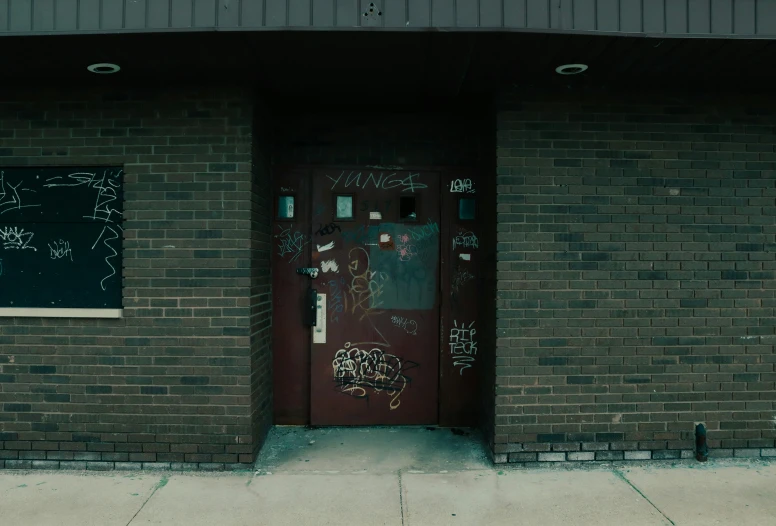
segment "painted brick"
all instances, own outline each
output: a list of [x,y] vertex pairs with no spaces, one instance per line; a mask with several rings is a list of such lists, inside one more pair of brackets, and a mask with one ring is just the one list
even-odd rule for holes
[[538,462],[562,462],[566,460],[566,453],[538,453]]
[[10,469],[32,469],[32,460],[11,460],[9,459],[5,461],[5,468]]
[[658,450],[652,452],[652,459],[655,460],[680,459],[682,453],[678,450]]
[[142,468],[142,463],[136,462],[114,462],[114,469],[124,471],[140,471]]
[[776,457],[776,448],[762,448],[760,451],[760,456],[765,457]]
[[492,459],[495,464],[500,464],[509,462],[508,461],[508,455],[505,453],[500,453],[498,454],[493,454]]
[[652,455],[651,451],[624,451],[624,460],[647,460],[651,459]]
[[570,452],[566,454],[569,461],[591,461],[595,460],[595,452]]
[[708,453],[709,458],[730,458],[734,456],[734,449],[726,449],[722,448],[722,449],[711,448]]
[[552,451],[580,451],[580,443],[563,443],[561,444],[552,444]]
[[537,461],[537,453],[509,453],[509,462],[522,462]]
[[151,462],[147,463],[142,463],[142,470],[161,471],[166,471],[170,470],[171,466],[170,462]]
[[60,461],[60,470],[86,470],[86,461]]
[[94,462],[86,461],[86,469],[92,471],[109,471],[114,469],[114,462]]
[[172,462],[171,465],[171,470],[176,471],[199,471],[199,464],[193,463],[180,463]]
[[592,443],[582,443],[582,451],[605,451],[609,449],[609,443],[598,443],[594,442]]
[[745,457],[749,458],[760,457],[761,452],[760,449],[752,448],[744,448],[742,449],[734,449],[734,457]]
[[601,461],[622,460],[624,457],[624,451],[599,451],[595,453],[595,459]]
[[43,460],[32,460],[32,469],[41,469],[54,470],[59,469],[59,461]]
[[224,464],[218,463],[200,463],[199,466],[201,471],[224,471],[225,469]]
[[695,452],[692,450],[681,450],[681,454],[680,458],[683,459],[690,459],[695,458]]

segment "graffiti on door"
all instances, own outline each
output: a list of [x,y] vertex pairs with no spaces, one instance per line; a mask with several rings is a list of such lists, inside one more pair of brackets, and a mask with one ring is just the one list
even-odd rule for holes
[[370,395],[384,392],[390,397],[389,406],[391,410],[397,409],[401,403],[399,398],[411,379],[404,372],[419,366],[416,362],[405,361],[394,355],[386,353],[377,347],[364,351],[347,343],[342,348],[338,350],[332,363],[334,381],[341,392],[357,398],[364,398],[369,399]]
[[451,181],[450,188],[450,193],[475,193],[474,186],[471,179],[455,179]]
[[328,175],[325,176],[332,182],[330,190],[351,188],[364,190],[368,189],[381,190],[387,190],[401,188],[401,192],[409,192],[414,193],[415,191],[427,188],[426,184],[419,182],[420,177],[420,173],[409,173],[405,176],[394,173],[380,173],[356,171],[342,171],[336,178]]
[[383,293],[383,285],[388,279],[387,273],[372,271],[369,254],[363,247],[357,247],[350,250],[349,255],[351,259],[349,266],[349,271],[352,278],[349,291],[352,301],[351,314],[360,314],[359,322],[368,317],[384,312],[376,309],[382,305],[380,297]]
[[460,374],[463,375],[463,371],[468,368],[472,367],[475,361],[477,352],[476,331],[473,321],[466,325],[463,321],[459,328],[458,321],[454,321],[454,325],[450,330],[449,340],[450,352],[453,358],[453,365],[460,368]]
[[340,276],[339,280],[330,280],[328,284],[330,289],[329,310],[329,321],[334,322],[339,322],[339,314],[347,309],[347,297],[345,293],[345,278]]
[[288,262],[294,262],[299,258],[303,251],[304,246],[310,242],[307,236],[298,231],[293,231],[292,228],[279,224],[280,232],[274,236],[278,241],[278,255],[282,258],[288,256]]
[[406,318],[402,316],[392,316],[391,321],[394,325],[403,329],[410,335],[417,335],[417,322],[413,320]]
[[479,248],[479,241],[477,237],[474,233],[470,232],[460,232],[457,236],[453,238],[452,246],[454,251],[455,249],[460,247],[467,248]]

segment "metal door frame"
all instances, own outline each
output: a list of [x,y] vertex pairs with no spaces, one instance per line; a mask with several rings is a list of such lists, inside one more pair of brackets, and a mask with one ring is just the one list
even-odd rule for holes
[[[443,394],[442,389],[443,383],[441,378],[442,366],[441,358],[444,354],[446,337],[444,324],[450,315],[450,301],[445,295],[445,282],[450,279],[445,248],[450,242],[442,237],[445,233],[449,234],[451,210],[446,210],[443,205],[444,201],[445,181],[450,174],[469,174],[474,181],[478,180],[477,173],[483,169],[475,166],[466,167],[445,165],[409,165],[405,166],[391,165],[361,165],[357,163],[351,164],[288,164],[272,165],[272,194],[271,227],[274,235],[277,222],[275,214],[276,199],[275,188],[278,184],[282,185],[283,181],[277,181],[278,174],[293,174],[304,179],[307,204],[304,214],[311,233],[315,226],[312,222],[313,198],[313,172],[322,169],[353,169],[434,172],[439,173],[440,229],[440,250],[438,284],[440,297],[439,314],[439,336],[437,340],[437,349],[441,359],[437,361],[437,373],[439,380],[437,391],[437,421],[439,426],[474,425],[477,422],[446,422],[442,417]],[[284,424],[299,425],[310,425],[310,396],[312,336],[310,331],[305,350],[307,367],[303,374],[306,384],[307,400],[305,420],[298,419],[280,422]],[[478,214],[476,224],[482,228],[482,215]],[[469,395],[479,398],[480,392],[475,390]],[[304,256],[308,261],[312,257],[307,250]],[[273,287],[273,299],[280,292]],[[273,356],[278,348],[273,341]],[[273,385],[277,371],[273,370]],[[273,327],[275,323],[274,307],[273,309]],[[274,268],[271,268],[272,275],[274,284]],[[477,207],[482,205],[480,198]]]

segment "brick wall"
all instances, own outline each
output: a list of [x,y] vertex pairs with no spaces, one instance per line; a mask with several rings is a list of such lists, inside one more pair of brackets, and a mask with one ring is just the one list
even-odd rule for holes
[[251,216],[251,302],[250,325],[251,363],[251,408],[255,454],[273,423],[272,330],[272,280],[271,265],[273,242],[271,229],[273,217],[271,174],[272,131],[273,125],[271,113],[268,108],[259,101],[255,101],[253,129]]
[[776,395],[774,374],[776,331],[776,152],[775,106],[746,96],[723,97],[598,94],[545,94],[511,93],[502,99],[498,119],[498,327],[495,450],[497,461],[574,460],[638,458],[675,458],[692,454],[694,422],[706,422],[712,455],[774,456]]
[[[267,367],[269,281],[251,270],[266,268],[266,216],[261,215],[266,172],[251,167],[253,97],[241,91],[211,88],[203,91],[190,89],[101,91],[96,90],[5,92],[0,99],[0,165],[123,165],[125,169],[124,318],[119,320],[81,320],[25,318],[0,318],[0,461],[7,467],[87,467],[97,469],[138,467],[151,462],[217,469],[238,462],[251,462],[267,422],[264,397],[269,395],[256,368]],[[251,238],[252,222],[257,232]]]
[[486,158],[492,157],[492,147],[484,140],[483,133],[490,130],[483,127],[483,111],[450,107],[441,109],[428,105],[424,107],[391,107],[383,103],[354,112],[353,102],[343,107],[330,107],[318,103],[312,108],[300,108],[294,103],[294,111],[285,111],[277,117],[272,161],[277,164],[341,165],[358,166],[376,165],[403,166],[478,166]]

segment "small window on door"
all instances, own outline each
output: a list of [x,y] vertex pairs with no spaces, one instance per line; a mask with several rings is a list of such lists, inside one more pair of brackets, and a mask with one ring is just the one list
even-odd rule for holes
[[281,195],[278,197],[277,212],[277,219],[294,219],[295,215],[295,196],[291,195]]
[[410,222],[417,221],[418,209],[418,200],[417,196],[401,196],[399,206],[399,219],[403,222]]
[[353,214],[353,194],[347,195],[337,195],[335,205],[336,215],[336,219],[343,220],[350,220],[354,219]]
[[462,197],[459,199],[458,214],[458,220],[474,220],[476,217],[476,202],[475,198],[471,197]]

